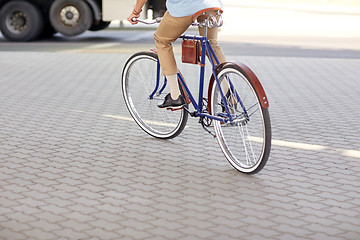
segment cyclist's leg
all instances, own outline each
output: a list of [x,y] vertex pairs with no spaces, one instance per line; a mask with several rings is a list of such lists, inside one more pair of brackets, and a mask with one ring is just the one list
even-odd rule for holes
[[162,72],[167,77],[169,84],[172,98],[177,99],[180,94],[176,75],[178,71],[173,51],[172,44],[181,34],[185,32],[192,22],[192,16],[180,17],[173,17],[167,12],[166,12],[157,30],[154,35],[155,42],[160,62]]
[[[208,28],[207,31],[207,37],[211,45],[214,50],[215,54],[218,59],[220,63],[220,64],[226,62],[226,59],[224,54],[221,48],[218,44],[217,37],[218,39],[218,28]],[[229,87],[226,81],[222,81],[222,87],[224,94],[228,93]],[[204,34],[204,28],[200,27],[199,28],[199,33],[202,37]],[[199,16],[198,19],[199,22],[201,22],[205,20],[206,18],[206,16]],[[215,59],[213,59],[213,60],[215,64]]]
[[[217,40],[218,36],[218,28],[208,28],[207,31],[207,37],[220,63],[226,62],[226,59],[223,52],[221,48],[218,44]],[[199,28],[199,33],[202,37],[204,34],[204,29],[200,27]],[[199,16],[198,19],[199,22],[201,22],[205,20],[205,16]]]

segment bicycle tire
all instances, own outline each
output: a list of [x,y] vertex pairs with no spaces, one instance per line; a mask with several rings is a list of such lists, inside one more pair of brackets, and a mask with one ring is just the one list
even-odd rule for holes
[[[135,121],[145,132],[154,137],[162,139],[169,139],[177,136],[184,130],[188,117],[188,113],[183,109],[172,111],[158,108],[157,105],[163,102],[165,97],[169,91],[167,86],[161,93],[157,92],[151,100],[150,97],[154,90],[156,85],[157,67],[158,55],[153,52],[140,52],[131,56],[126,63],[123,70],[121,83],[122,87],[123,95],[126,105],[131,115]],[[162,89],[161,84],[158,90]]]
[[[214,121],[214,128],[217,140],[223,153],[231,165],[237,170],[243,173],[250,174],[254,174],[260,171],[265,165],[270,155],[271,143],[271,127],[269,111],[261,105],[259,95],[251,79],[243,68],[235,64],[230,63],[222,66],[217,72],[217,76],[222,85],[229,89],[224,94],[227,100],[225,101],[232,118],[229,122]],[[224,102],[222,101],[220,92],[216,81],[213,81],[210,85],[209,93],[211,93],[210,100],[210,112],[215,116],[221,116],[226,118],[226,110]],[[228,83],[225,85],[223,81]]]

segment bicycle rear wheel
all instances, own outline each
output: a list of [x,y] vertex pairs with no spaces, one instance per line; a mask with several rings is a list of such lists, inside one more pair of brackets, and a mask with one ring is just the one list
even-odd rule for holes
[[210,101],[210,110],[213,115],[222,117],[229,122],[214,121],[214,128],[218,142],[226,158],[234,168],[243,173],[252,174],[259,172],[265,165],[269,157],[271,145],[271,127],[269,113],[267,108],[263,108],[260,103],[258,95],[254,86],[251,80],[240,66],[233,64],[228,64],[219,70],[217,75],[224,93],[223,94],[226,100],[222,99],[221,93],[216,81],[212,85]]
[[139,52],[130,57],[125,65],[122,76],[122,89],[125,102],[128,109],[135,122],[146,132],[152,136],[157,138],[166,139],[174,138],[182,132],[186,124],[188,117],[187,112],[183,109],[175,111],[160,109],[156,106],[163,102],[165,97],[169,91],[167,89],[164,77],[160,75],[160,80],[158,85],[157,82],[157,66],[158,57],[156,53],[150,52]]

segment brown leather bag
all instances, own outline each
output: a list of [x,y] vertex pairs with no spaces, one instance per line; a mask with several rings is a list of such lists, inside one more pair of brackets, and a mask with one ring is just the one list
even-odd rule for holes
[[200,43],[198,40],[192,39],[183,39],[182,46],[182,61],[183,63],[198,64],[200,63]]

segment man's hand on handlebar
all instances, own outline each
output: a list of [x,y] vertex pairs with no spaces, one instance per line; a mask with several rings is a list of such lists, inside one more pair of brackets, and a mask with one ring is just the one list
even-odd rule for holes
[[142,10],[141,8],[140,11],[138,11],[134,9],[130,15],[127,19],[132,25],[137,24],[138,22],[138,20],[137,20],[140,16],[140,14]]
[[134,25],[138,23],[140,21],[136,20],[140,17],[140,14],[136,15],[132,13],[127,19],[132,25]]

